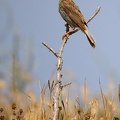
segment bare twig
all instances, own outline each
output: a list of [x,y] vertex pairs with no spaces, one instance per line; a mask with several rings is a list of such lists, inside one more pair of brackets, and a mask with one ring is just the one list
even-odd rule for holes
[[68,83],[62,86],[62,88],[67,87],[65,86],[71,85],[71,81],[70,83]]
[[93,15],[93,17],[92,15],[90,19],[89,17],[89,21],[88,19],[87,24],[98,14],[101,8],[100,6],[99,6]]
[[49,49],[49,51],[50,51],[57,57],[58,57],[57,53],[44,42],[42,42],[43,45]]

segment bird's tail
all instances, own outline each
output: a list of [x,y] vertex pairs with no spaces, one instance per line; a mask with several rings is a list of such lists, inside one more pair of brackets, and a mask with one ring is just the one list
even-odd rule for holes
[[88,28],[85,30],[85,33],[91,46],[94,48],[95,48],[96,44],[96,42],[92,35],[89,31]]

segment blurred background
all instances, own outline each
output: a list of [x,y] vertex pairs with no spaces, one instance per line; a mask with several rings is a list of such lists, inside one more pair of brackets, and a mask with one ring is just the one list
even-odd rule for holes
[[[58,11],[58,4],[59,0],[8,0],[0,0],[0,89],[4,91],[12,89],[14,91],[16,88],[21,91],[32,90],[34,91],[36,95],[39,95],[41,88],[46,84],[48,80],[55,80],[56,70],[56,66],[57,60],[55,56],[44,47],[41,43],[45,42],[57,52],[59,48],[62,41],[61,38],[65,31],[65,23],[61,17]],[[96,40],[96,48],[94,49],[90,46],[85,35],[80,31],[71,36],[65,47],[63,54],[63,58],[64,60],[62,74],[63,72],[63,84],[70,82],[72,82],[72,88],[75,92],[74,96],[81,93],[83,84],[84,85],[85,78],[88,91],[92,94],[100,92],[99,83],[99,78],[100,80],[104,91],[116,92],[117,88],[120,78],[120,33],[120,1],[118,0],[111,1],[109,0],[102,1],[98,0],[74,0],[75,2],[80,8],[85,17],[86,21],[93,15],[98,6],[101,6],[101,10],[97,16],[88,24],[90,30]]]

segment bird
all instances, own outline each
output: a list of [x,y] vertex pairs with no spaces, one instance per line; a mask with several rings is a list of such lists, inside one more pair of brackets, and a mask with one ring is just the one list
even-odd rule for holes
[[90,44],[94,49],[96,45],[96,42],[94,38],[90,32],[88,28],[87,22],[86,22],[84,17],[78,6],[75,4],[73,0],[59,0],[59,12],[61,16],[71,28],[71,30],[65,33],[62,37],[62,39],[63,39],[68,36],[68,34],[74,31],[75,29],[76,28],[77,28],[83,32],[87,37]]

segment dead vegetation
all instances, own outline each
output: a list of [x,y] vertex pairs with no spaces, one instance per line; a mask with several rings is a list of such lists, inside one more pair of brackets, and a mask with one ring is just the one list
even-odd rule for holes
[[[102,86],[103,85],[99,84],[100,88],[100,93],[99,91],[98,95],[91,99],[91,98],[92,97],[88,96],[87,92],[86,79],[85,82],[83,86],[84,90],[83,91],[83,97],[78,97],[79,95],[74,98],[70,98],[70,94],[75,94],[73,93],[75,92],[70,90],[72,85],[71,83],[64,86],[61,92],[60,99],[59,113],[58,120],[119,120],[120,118],[119,95],[119,85],[118,86],[118,93],[116,93],[116,95],[108,94],[104,94],[104,91],[102,90]],[[52,96],[54,91],[54,80],[52,81],[48,80],[48,83],[42,89],[40,93],[40,97],[38,99],[32,91],[27,91],[24,93],[20,92],[13,93],[8,93],[12,96],[8,98],[8,97],[1,94],[0,99],[1,97],[0,104],[0,120],[48,120],[52,119],[53,115],[54,104]]]

